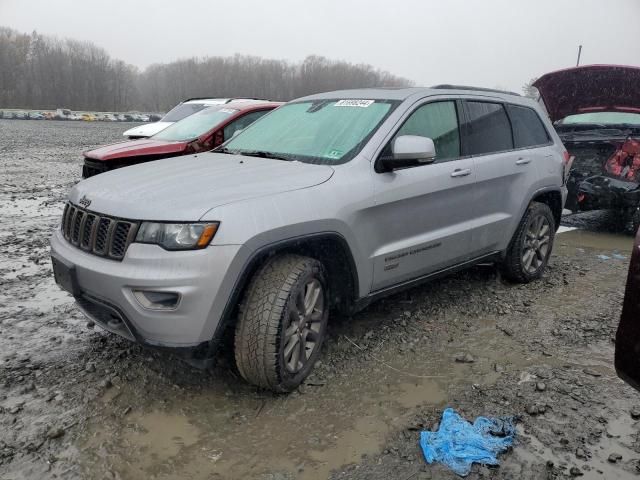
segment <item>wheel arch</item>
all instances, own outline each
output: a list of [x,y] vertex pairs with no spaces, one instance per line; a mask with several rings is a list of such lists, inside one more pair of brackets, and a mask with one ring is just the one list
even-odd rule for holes
[[561,220],[563,206],[562,203],[562,195],[560,189],[554,188],[547,188],[535,192],[530,202],[536,202],[543,203],[549,206],[554,217],[555,227],[556,231],[559,228]]
[[234,324],[238,308],[248,285],[255,272],[268,260],[274,256],[287,253],[302,255],[317,259],[323,264],[327,272],[329,286],[330,308],[343,313],[350,312],[357,299],[359,282],[356,263],[348,243],[344,236],[337,232],[324,232],[293,237],[265,245],[252,252],[237,278],[222,314],[214,335],[214,343],[222,338],[226,329]]

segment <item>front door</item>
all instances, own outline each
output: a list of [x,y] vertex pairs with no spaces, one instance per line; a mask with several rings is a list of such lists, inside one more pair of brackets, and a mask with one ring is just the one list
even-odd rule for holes
[[416,278],[468,259],[468,255],[474,211],[474,191],[475,175],[473,159],[461,157],[458,106],[454,100],[425,103],[417,107],[408,117],[380,155],[390,155],[393,140],[399,135],[419,135],[433,139],[436,149],[436,159],[433,163],[384,173],[373,173],[375,198],[373,217],[375,223],[376,249],[373,253],[374,270],[373,291]]

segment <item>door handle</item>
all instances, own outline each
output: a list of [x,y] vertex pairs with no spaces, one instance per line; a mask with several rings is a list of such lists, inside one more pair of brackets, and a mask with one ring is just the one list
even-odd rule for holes
[[516,161],[516,165],[525,165],[530,163],[531,161],[531,159],[529,158],[520,158]]
[[471,174],[471,169],[467,169],[469,168],[465,169],[458,169],[454,170],[451,174],[451,177],[462,177]]

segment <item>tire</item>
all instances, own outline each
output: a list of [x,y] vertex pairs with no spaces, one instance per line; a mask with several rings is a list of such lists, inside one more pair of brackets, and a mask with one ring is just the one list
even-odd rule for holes
[[287,254],[270,258],[255,274],[251,280],[241,304],[235,332],[235,356],[237,368],[244,379],[260,387],[279,393],[289,392],[297,388],[310,373],[319,355],[326,333],[328,314],[328,296],[325,271],[323,265],[314,259],[297,255]]
[[549,205],[535,201],[530,203],[510,243],[503,261],[500,266],[502,276],[513,282],[520,283],[527,283],[540,278],[543,274],[548,262],[552,250],[555,232],[555,221]]
[[637,234],[638,230],[640,227],[640,207],[636,209],[630,217],[631,226],[632,230],[632,234],[635,236]]

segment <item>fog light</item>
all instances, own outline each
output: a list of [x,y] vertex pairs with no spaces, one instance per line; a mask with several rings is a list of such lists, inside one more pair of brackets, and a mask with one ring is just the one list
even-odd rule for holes
[[180,299],[180,294],[175,292],[149,291],[137,290],[133,290],[133,294],[140,305],[144,308],[154,310],[171,310],[176,309]]

